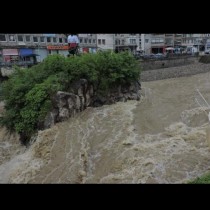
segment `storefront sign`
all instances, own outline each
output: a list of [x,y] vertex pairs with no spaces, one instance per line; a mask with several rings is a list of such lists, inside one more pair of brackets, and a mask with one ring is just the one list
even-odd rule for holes
[[18,55],[18,50],[16,49],[3,49],[2,51],[3,55]]
[[62,46],[58,46],[50,45],[46,47],[48,48],[46,49],[51,50],[68,50],[69,49],[68,45]]

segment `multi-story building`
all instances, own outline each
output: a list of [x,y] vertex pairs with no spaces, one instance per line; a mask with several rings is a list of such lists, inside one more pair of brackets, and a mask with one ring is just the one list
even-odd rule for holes
[[144,54],[150,54],[151,52],[151,34],[141,34],[141,39],[140,50],[142,50]]
[[182,42],[183,34],[174,34],[174,47],[181,47],[182,46]]
[[165,34],[151,34],[151,53],[164,53],[165,51]]
[[13,63],[13,62],[22,61],[40,62],[50,54],[60,54],[67,55],[68,53],[67,37],[63,34],[0,34],[0,62]]
[[182,46],[189,47],[194,47],[192,46],[196,47],[199,52],[201,51],[201,52],[205,50],[206,42],[208,37],[207,34],[183,34],[182,37]]
[[205,34],[205,36],[203,42],[205,45],[205,51],[206,51],[210,52],[210,34]]
[[116,34],[114,35],[114,39],[115,49],[116,51],[129,50],[134,53],[137,51],[141,50],[141,35],[139,34]]
[[[40,62],[44,59],[51,54],[61,54],[67,57],[68,53],[67,35],[61,34],[0,34],[0,63],[12,63],[20,61],[24,61],[33,63]],[[80,48],[82,52],[95,52],[97,47],[97,34],[79,34],[80,44]],[[101,46],[103,48],[104,40],[101,41]],[[105,42],[109,44],[111,40],[106,40]]]

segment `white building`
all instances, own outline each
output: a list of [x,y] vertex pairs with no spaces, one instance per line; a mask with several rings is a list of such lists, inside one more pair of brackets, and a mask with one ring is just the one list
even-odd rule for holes
[[114,50],[114,34],[97,34],[97,47],[98,49],[107,50]]
[[146,54],[150,54],[151,52],[151,34],[141,34],[141,41],[140,50],[141,50]]

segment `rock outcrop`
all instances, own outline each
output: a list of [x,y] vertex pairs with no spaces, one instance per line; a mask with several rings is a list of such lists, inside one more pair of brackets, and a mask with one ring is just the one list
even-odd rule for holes
[[115,103],[119,101],[136,100],[140,100],[140,92],[141,86],[139,82],[136,82],[131,84],[121,85],[114,87],[108,92],[106,96],[97,93],[97,89],[85,79],[80,79],[79,81],[75,82],[71,85],[70,92],[66,92],[58,91],[53,98],[53,108],[46,117],[44,122],[40,124],[40,129],[45,129],[50,127],[58,122],[64,121],[70,117],[74,117],[76,113],[80,112],[90,106],[96,107],[99,106],[111,104]]

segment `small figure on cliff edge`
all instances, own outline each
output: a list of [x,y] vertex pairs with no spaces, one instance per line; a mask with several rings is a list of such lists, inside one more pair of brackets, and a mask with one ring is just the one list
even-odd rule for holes
[[79,45],[79,39],[77,35],[78,34],[70,34],[67,39],[69,48],[69,54],[68,56],[77,54],[78,49]]

